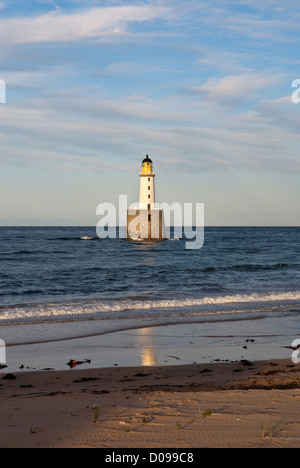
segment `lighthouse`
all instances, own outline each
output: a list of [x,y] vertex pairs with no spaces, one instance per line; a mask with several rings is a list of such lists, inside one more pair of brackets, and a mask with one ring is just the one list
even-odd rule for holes
[[155,184],[154,182],[155,178],[155,174],[153,171],[153,164],[151,160],[147,154],[146,159],[143,160],[142,165],[142,169],[140,173],[140,191],[139,202],[140,206],[147,206],[147,210],[151,210],[151,205],[155,203]]
[[155,199],[155,175],[152,161],[147,154],[147,156],[142,162],[142,166],[139,174],[140,180],[139,205],[137,206],[130,207],[127,212],[127,237],[136,240],[160,241],[165,239],[164,219],[163,212],[159,207]]

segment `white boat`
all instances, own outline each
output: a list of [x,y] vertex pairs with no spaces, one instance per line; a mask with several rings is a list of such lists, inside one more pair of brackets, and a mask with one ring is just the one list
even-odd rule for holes
[[88,236],[84,237],[80,237],[81,240],[92,240],[95,238],[91,237],[86,237]]

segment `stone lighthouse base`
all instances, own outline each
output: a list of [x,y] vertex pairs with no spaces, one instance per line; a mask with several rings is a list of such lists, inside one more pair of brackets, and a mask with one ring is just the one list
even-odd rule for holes
[[127,237],[128,239],[144,241],[162,241],[166,239],[165,234],[165,230],[164,217],[163,210],[154,208],[149,210],[145,209],[139,209],[129,208],[127,211]]

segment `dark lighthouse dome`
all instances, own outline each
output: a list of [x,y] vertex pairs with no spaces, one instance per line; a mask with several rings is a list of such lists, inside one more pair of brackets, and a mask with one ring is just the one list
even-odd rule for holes
[[152,160],[150,159],[148,155],[146,155],[146,157],[143,161],[143,163],[148,163],[152,164]]

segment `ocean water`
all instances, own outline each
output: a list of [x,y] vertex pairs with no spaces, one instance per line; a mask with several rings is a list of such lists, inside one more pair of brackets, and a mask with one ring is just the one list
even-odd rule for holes
[[[78,338],[117,332],[129,333],[134,329],[156,327],[160,325],[181,326],[180,330],[209,330],[209,336],[223,336],[235,336],[245,332],[245,323],[252,336],[266,335],[266,329],[276,341],[281,336],[281,344],[289,344],[297,337],[300,315],[300,228],[277,227],[209,227],[205,229],[205,239],[203,248],[199,250],[185,250],[185,240],[170,240],[160,243],[145,243],[116,239],[101,240],[97,237],[95,227],[42,227],[38,228],[0,227],[0,338],[11,345]],[[93,240],[81,240],[82,236],[91,236]]]

